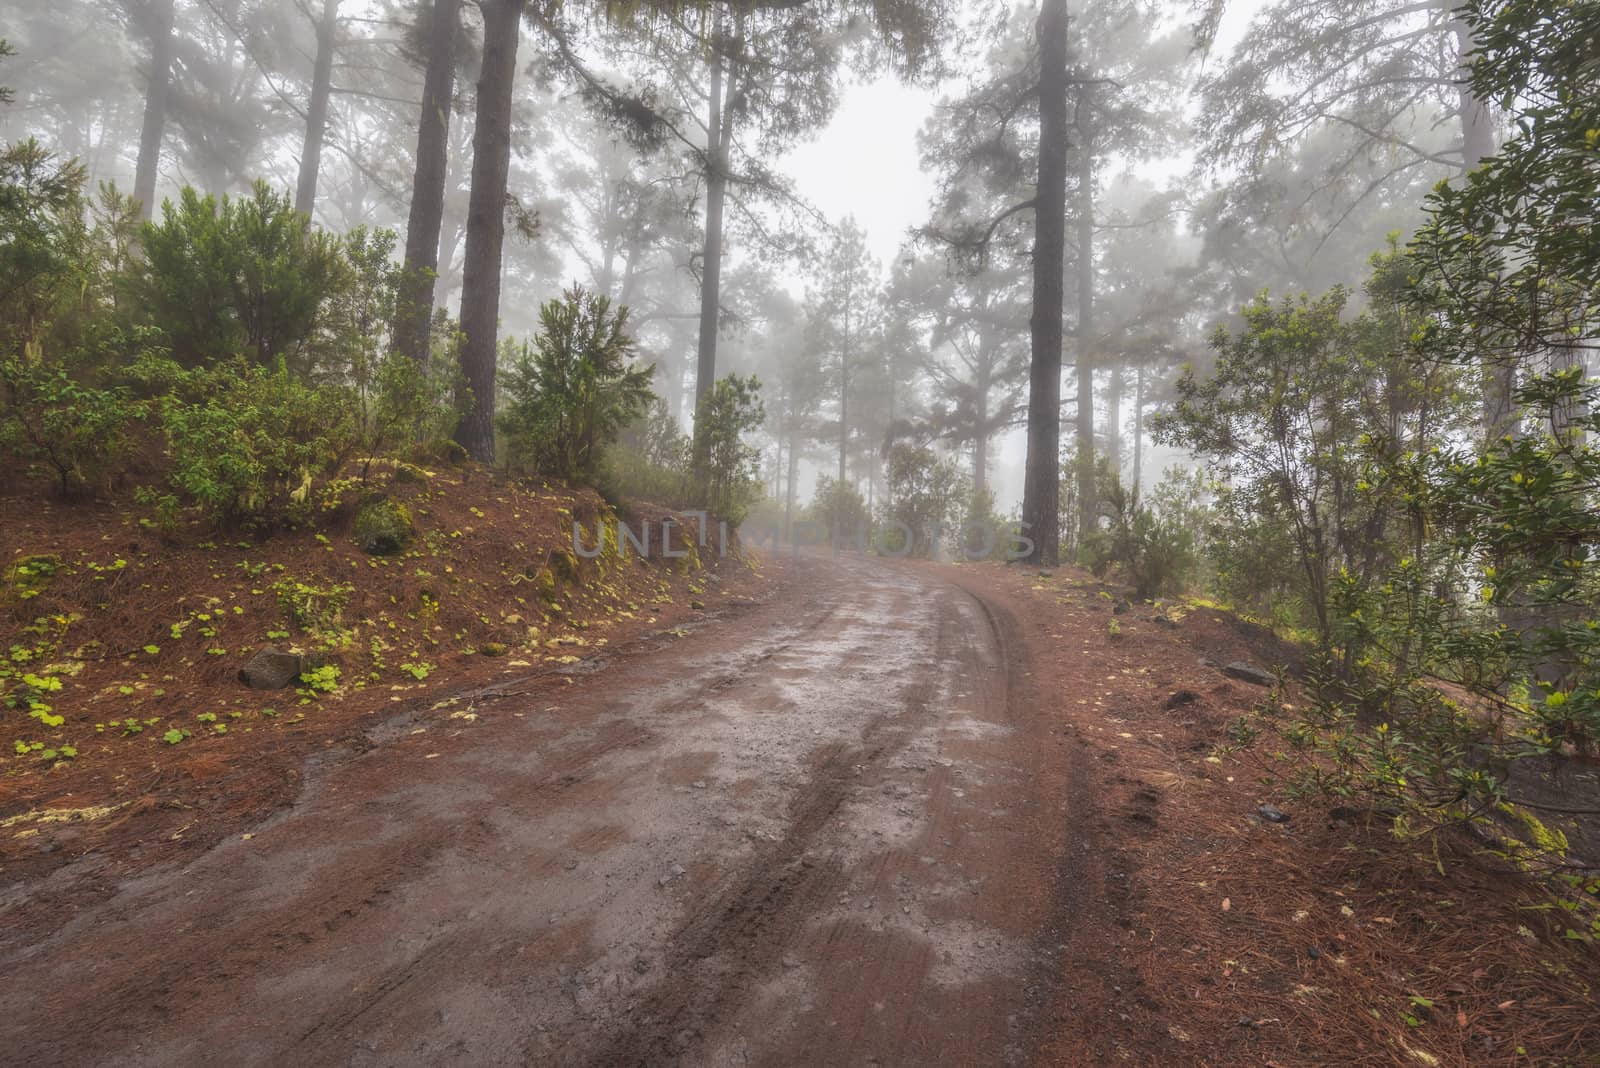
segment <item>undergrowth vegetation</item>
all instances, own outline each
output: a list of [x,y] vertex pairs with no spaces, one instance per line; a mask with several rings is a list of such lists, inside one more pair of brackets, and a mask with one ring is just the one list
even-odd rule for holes
[[[1600,938],[1600,884],[1570,857],[1566,829],[1594,816],[1592,770],[1600,756],[1600,581],[1595,575],[1600,534],[1600,392],[1585,363],[1593,348],[1600,246],[1574,234],[1570,208],[1600,198],[1600,169],[1594,167],[1600,100],[1577,91],[1593,59],[1583,46],[1600,28],[1593,6],[1568,5],[1531,21],[1523,5],[1483,2],[1466,11],[1484,58],[1473,66],[1473,91],[1525,117],[1501,151],[1460,183],[1440,185],[1428,202],[1428,222],[1412,241],[1374,257],[1361,313],[1350,314],[1351,292],[1283,300],[1263,296],[1245,308],[1241,327],[1214,336],[1215,370],[1185,374],[1175,408],[1159,420],[1158,435],[1205,458],[1217,486],[1207,544],[1219,589],[1238,605],[1263,608],[1309,636],[1308,700],[1298,708],[1276,696],[1257,722],[1240,724],[1238,742],[1254,742],[1269,725],[1282,741],[1293,788],[1363,802],[1387,814],[1406,837],[1466,826],[1509,863],[1558,878],[1568,938]],[[1112,555],[1137,560],[1130,546]]]

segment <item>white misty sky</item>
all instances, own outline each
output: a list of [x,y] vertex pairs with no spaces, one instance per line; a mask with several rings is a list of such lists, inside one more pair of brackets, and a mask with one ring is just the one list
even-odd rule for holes
[[[887,267],[900,246],[907,230],[924,223],[935,183],[924,173],[917,149],[916,135],[943,93],[938,89],[907,87],[892,75],[847,86],[833,120],[812,140],[796,148],[779,165],[794,180],[799,191],[835,223],[853,213],[868,234],[872,251]],[[1227,4],[1209,64],[1218,63],[1242,37],[1252,16],[1267,0],[1233,0]],[[1170,172],[1174,164],[1155,161],[1148,165],[1157,175]]]

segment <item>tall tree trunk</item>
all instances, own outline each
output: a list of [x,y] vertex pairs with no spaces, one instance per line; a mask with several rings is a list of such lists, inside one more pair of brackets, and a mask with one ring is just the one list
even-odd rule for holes
[[1132,478],[1132,500],[1137,505],[1141,489],[1143,438],[1143,418],[1145,387],[1145,366],[1142,361],[1138,366],[1136,374],[1133,471]]
[[466,240],[460,322],[461,334],[460,361],[463,378],[471,393],[471,404],[457,430],[456,439],[476,461],[493,464],[495,456],[495,391],[498,323],[509,165],[512,101],[520,27],[525,0],[480,0],[484,23],[482,66],[478,87],[473,167]]
[[701,259],[701,329],[694,381],[694,408],[698,409],[717,378],[717,342],[718,314],[722,300],[722,229],[728,191],[728,155],[732,118],[725,110],[725,73],[723,26],[719,18],[710,60],[710,103],[706,118],[706,240]]
[[851,355],[851,322],[849,301],[854,298],[851,292],[847,297],[844,313],[844,323],[843,340],[840,358],[840,413],[838,475],[838,480],[842,487],[846,480],[849,433],[848,410]]
[[1063,339],[1065,224],[1067,173],[1067,0],[1044,0],[1038,25],[1041,55],[1039,169],[1035,210],[1036,233],[1033,254],[1033,298],[1030,324],[1031,350],[1027,449],[1022,517],[1025,536],[1033,542],[1029,562],[1053,567],[1059,560],[1059,467],[1060,377]]
[[[712,51],[707,125],[706,212],[703,249],[701,297],[695,392],[695,418],[698,425],[701,409],[714,386],[719,320],[725,201],[727,188],[731,116],[725,108],[725,82],[731,84],[731,77],[725,78],[724,50],[727,44],[720,15],[715,29]],[[703,483],[706,476],[708,440],[696,432],[694,464],[697,483]]]
[[309,218],[314,213],[322,150],[329,107],[338,18],[339,0],[325,0],[317,35],[317,52],[314,67],[313,81],[299,170],[295,209]]
[[795,502],[799,469],[799,451],[800,435],[798,427],[791,431],[789,448],[787,482],[784,521],[784,542],[790,542],[792,537],[792,520]]
[[1084,546],[1099,521],[1095,474],[1094,408],[1094,319],[1094,163],[1087,123],[1088,89],[1079,100],[1078,128],[1080,141],[1078,160],[1078,243],[1077,389],[1076,438],[1078,498],[1078,546]]
[[1111,468],[1120,478],[1122,474],[1123,449],[1121,416],[1121,405],[1125,383],[1125,369],[1120,363],[1111,367],[1108,375],[1107,386],[1106,454]]
[[[1477,99],[1470,85],[1470,65],[1476,45],[1470,25],[1457,18],[1451,25],[1457,44],[1458,66],[1458,118],[1462,135],[1463,174],[1474,171],[1494,150],[1493,128],[1486,102]],[[1481,420],[1486,441],[1517,432],[1518,422],[1515,400],[1516,366],[1492,361],[1484,367],[1484,393]]]
[[156,0],[151,31],[151,64],[133,195],[140,204],[140,219],[149,220],[152,216],[169,93],[174,46],[173,26],[175,0]]
[[460,0],[434,0],[429,23],[429,42],[419,123],[413,189],[407,231],[405,257],[397,302],[396,349],[421,364],[429,357],[432,312],[435,301],[435,282],[439,273],[440,244],[449,160],[448,138],[454,87],[453,45],[458,31]]
[[975,382],[976,428],[973,458],[973,484],[975,497],[981,497],[987,487],[989,435],[988,423],[991,382],[990,354],[986,339],[980,339],[980,364]]

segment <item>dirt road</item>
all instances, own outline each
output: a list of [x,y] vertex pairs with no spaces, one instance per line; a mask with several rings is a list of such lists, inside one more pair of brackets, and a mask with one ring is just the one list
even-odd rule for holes
[[1075,881],[1071,745],[1024,698],[1028,668],[1008,614],[929,569],[849,559],[800,561],[786,597],[739,609],[572,675],[459,704],[457,719],[388,727],[367,752],[313,766],[296,805],[181,868],[148,871],[43,940],[11,931],[0,947],[0,1060],[29,1065],[745,1065],[988,1065],[1026,1062],[1043,1036]]

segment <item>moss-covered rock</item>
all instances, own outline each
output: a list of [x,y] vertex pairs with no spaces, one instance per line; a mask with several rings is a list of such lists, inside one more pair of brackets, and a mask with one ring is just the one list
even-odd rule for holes
[[569,550],[556,550],[551,554],[549,570],[559,582],[568,583],[578,581],[580,564],[576,555]]
[[465,464],[469,458],[467,451],[462,445],[452,439],[436,439],[421,446],[418,454],[425,459],[457,466]]
[[428,480],[428,473],[419,466],[401,461],[396,463],[391,478],[393,484],[426,484]]
[[396,554],[408,547],[415,534],[410,513],[404,504],[386,497],[379,496],[368,499],[358,509],[354,521],[353,534],[356,544],[367,554],[383,556]]

